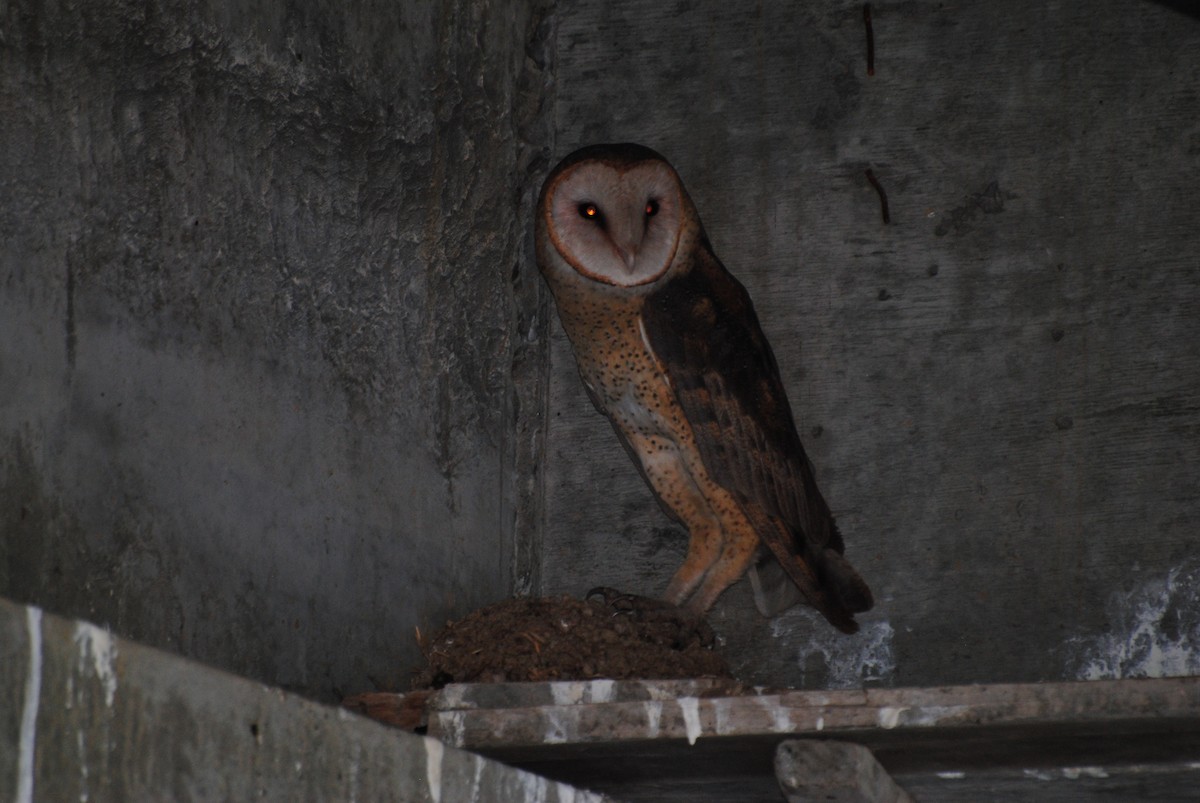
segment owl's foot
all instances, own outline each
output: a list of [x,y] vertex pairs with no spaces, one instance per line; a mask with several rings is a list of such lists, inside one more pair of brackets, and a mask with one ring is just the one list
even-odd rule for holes
[[681,649],[695,643],[705,648],[711,648],[715,640],[714,634],[704,617],[688,609],[660,599],[620,592],[608,587],[597,587],[590,590],[585,596],[586,601],[598,596],[603,599],[603,606],[611,610],[612,616],[627,616],[647,630],[652,632],[656,640]]

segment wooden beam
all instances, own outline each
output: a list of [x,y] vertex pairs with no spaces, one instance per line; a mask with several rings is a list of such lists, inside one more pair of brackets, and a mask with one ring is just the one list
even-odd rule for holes
[[[449,686],[427,697],[428,735],[574,786],[597,789],[617,799],[661,803],[774,799],[779,789],[773,759],[779,743],[800,738],[816,743],[828,739],[862,745],[891,777],[918,800],[936,803],[983,799],[1042,799],[1066,802],[1129,793],[1140,798],[1191,800],[1200,780],[1200,677],[1111,681],[844,690],[818,692],[745,688],[729,680],[641,681],[593,681]],[[374,699],[358,710],[416,713],[408,703],[393,706]]]
[[1133,680],[823,691],[749,690],[730,695],[728,683],[684,682],[618,681],[450,686],[430,698],[429,734],[456,746],[477,750],[567,743],[592,744],[633,740],[688,741],[754,736],[861,734],[884,742],[888,733],[938,732],[1010,727],[1095,726],[1132,728],[1153,727],[1161,720],[1188,720],[1200,729],[1200,677]]

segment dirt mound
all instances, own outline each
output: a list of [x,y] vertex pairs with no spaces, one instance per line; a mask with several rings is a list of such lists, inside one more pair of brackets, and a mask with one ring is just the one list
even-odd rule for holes
[[731,677],[727,664],[713,649],[713,633],[706,623],[683,615],[677,608],[650,599],[618,594],[608,589],[586,600],[565,597],[510,599],[481,609],[456,622],[451,622],[421,646],[429,665],[414,678],[413,689],[439,688],[449,683],[609,679],[672,679],[710,676]]

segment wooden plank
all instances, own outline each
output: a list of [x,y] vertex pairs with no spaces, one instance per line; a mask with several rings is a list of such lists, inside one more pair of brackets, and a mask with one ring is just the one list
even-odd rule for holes
[[427,726],[426,714],[431,691],[415,691],[403,694],[380,692],[359,694],[343,699],[341,705],[346,708],[368,717],[404,730],[415,731]]
[[788,738],[827,739],[857,743],[872,751],[881,766],[917,800],[965,800],[990,787],[1019,798],[1033,791],[1065,796],[1072,787],[1090,795],[1097,790],[1145,788],[1169,800],[1173,790],[1194,790],[1195,769],[1200,767],[1200,677],[1064,683],[975,685],[951,687],[815,691],[740,689],[733,695],[727,681],[600,681],[448,687],[430,697],[429,735],[563,782],[595,789],[630,801],[777,800],[779,793],[771,761],[777,745]]
[[579,681],[450,684],[431,695],[429,702],[430,708],[439,711],[474,709],[494,710],[548,706],[573,706],[589,704],[665,701],[688,697],[705,698],[735,697],[754,691],[734,680],[722,678],[699,678],[672,680],[617,680],[599,679]]
[[[653,682],[593,681],[589,683],[501,684],[481,687],[470,694],[455,686],[434,696],[428,716],[429,734],[459,748],[481,749],[562,744],[590,744],[641,741],[685,741],[690,744],[712,738],[802,734],[828,736],[852,732],[883,744],[891,741],[878,736],[895,730],[910,740],[912,731],[1000,728],[1018,726],[1083,728],[1102,724],[1134,730],[1182,720],[1200,732],[1200,677],[1068,683],[975,685],[954,687],[815,691],[766,690],[733,696],[676,696],[677,686],[662,694],[652,696]],[[497,701],[496,707],[483,707],[489,698]]]

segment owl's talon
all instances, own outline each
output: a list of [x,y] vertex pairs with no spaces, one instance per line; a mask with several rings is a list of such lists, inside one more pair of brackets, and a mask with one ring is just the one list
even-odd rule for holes
[[596,596],[601,596],[604,600],[605,604],[610,604],[612,600],[624,595],[611,587],[594,587],[585,594],[584,600],[587,601]]
[[596,596],[601,596],[605,605],[614,609],[615,613],[629,613],[639,610],[655,608],[668,604],[656,599],[628,593],[621,592],[609,587],[597,587],[587,593],[584,600],[589,600]]
[[612,616],[633,614],[638,607],[637,600],[645,599],[634,595],[623,593],[609,587],[595,587],[585,595],[585,601],[597,596],[601,596],[605,605],[613,610]]
[[681,647],[695,640],[706,647],[712,647],[715,637],[703,614],[667,601],[639,595],[621,592],[608,587],[598,587],[589,591],[584,598],[588,600],[596,596],[602,597],[604,605],[612,610],[611,616],[628,616],[642,625],[669,625],[673,633],[671,640]]

